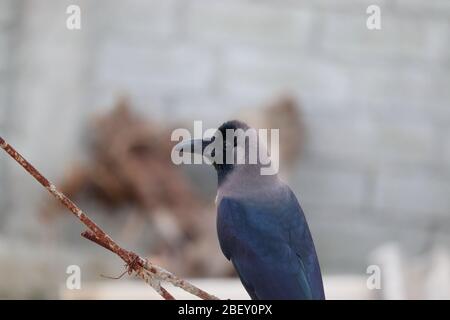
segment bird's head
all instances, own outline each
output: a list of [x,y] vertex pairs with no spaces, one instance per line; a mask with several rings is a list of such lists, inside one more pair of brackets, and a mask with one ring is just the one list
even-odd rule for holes
[[[224,176],[231,172],[235,168],[237,164],[236,156],[236,152],[239,147],[245,150],[245,146],[242,142],[238,141],[238,136],[239,132],[244,132],[250,128],[246,123],[236,120],[232,120],[224,123],[220,126],[213,137],[212,142],[218,142],[217,148],[211,150],[211,155],[214,160],[212,163],[217,172],[219,176]],[[222,155],[222,161],[215,161],[219,151]],[[220,134],[223,142],[221,147],[218,138]],[[227,153],[232,154],[232,158],[227,159]]]
[[189,152],[195,154],[200,154],[207,159],[208,163],[212,164],[216,170],[219,178],[219,183],[229,174],[238,167],[254,168],[259,167],[258,148],[258,136],[257,131],[251,128],[244,122],[236,120],[232,120],[224,123],[217,129],[211,138],[189,140],[180,142],[175,148],[176,151],[183,152]]

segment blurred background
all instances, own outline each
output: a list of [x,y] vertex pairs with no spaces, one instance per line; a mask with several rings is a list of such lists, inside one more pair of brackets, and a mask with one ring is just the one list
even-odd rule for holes
[[[120,1],[0,0],[0,134],[75,201],[118,242],[222,298],[248,298],[218,246],[215,223],[216,176],[212,168],[205,166],[174,166],[170,160],[170,132],[177,127],[192,128],[194,120],[203,120],[205,130],[233,118],[245,120],[255,127],[280,128],[281,174],[299,197],[313,233],[329,299],[450,299],[450,2],[446,0],[295,0],[178,0]],[[152,289],[128,276],[120,280],[102,279],[100,275],[116,276],[124,271],[121,259],[80,237],[82,225],[2,151],[0,155],[0,298],[157,298]],[[82,290],[66,290],[66,267],[77,264],[82,270]],[[66,29],[66,8],[73,3],[81,7],[81,30]],[[381,30],[368,30],[366,8],[373,3],[381,7]],[[381,289],[371,290],[367,285],[369,265],[381,267]]]

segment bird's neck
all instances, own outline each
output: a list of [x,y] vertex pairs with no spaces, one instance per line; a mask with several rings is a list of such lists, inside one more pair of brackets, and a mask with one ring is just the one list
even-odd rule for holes
[[261,175],[260,168],[259,166],[250,167],[236,166],[230,170],[217,171],[218,177],[218,192],[223,196],[230,196],[234,197],[244,193],[248,195],[253,194],[257,195],[261,192],[265,192],[265,188],[270,188],[279,182],[278,175]]
[[224,184],[228,177],[229,177],[233,170],[233,165],[221,165],[215,167],[217,173],[218,181],[218,185],[219,187]]

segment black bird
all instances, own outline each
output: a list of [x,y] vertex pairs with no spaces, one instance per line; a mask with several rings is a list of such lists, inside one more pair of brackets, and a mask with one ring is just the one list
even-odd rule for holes
[[[232,262],[245,288],[252,299],[325,299],[320,268],[312,237],[302,209],[295,195],[287,185],[280,181],[277,175],[261,175],[261,162],[238,164],[225,161],[225,155],[231,148],[235,151],[241,146],[248,152],[252,149],[247,138],[244,146],[240,145],[236,138],[230,141],[226,139],[227,129],[235,132],[239,129],[246,130],[250,128],[244,123],[234,120],[223,124],[212,139],[194,140],[177,144],[176,151],[199,152],[214,159],[218,152],[223,152],[223,164],[216,160],[212,163],[218,174],[217,212],[217,229],[221,249],[226,258]],[[222,134],[224,143],[212,151],[211,156],[203,153],[211,144],[218,141],[217,134]]]

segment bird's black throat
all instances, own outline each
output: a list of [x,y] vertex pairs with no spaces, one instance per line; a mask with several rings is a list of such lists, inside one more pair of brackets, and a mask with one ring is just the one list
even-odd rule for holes
[[218,186],[221,186],[228,176],[233,170],[234,169],[234,165],[230,164],[221,164],[213,163],[213,165],[217,173],[218,179]]

